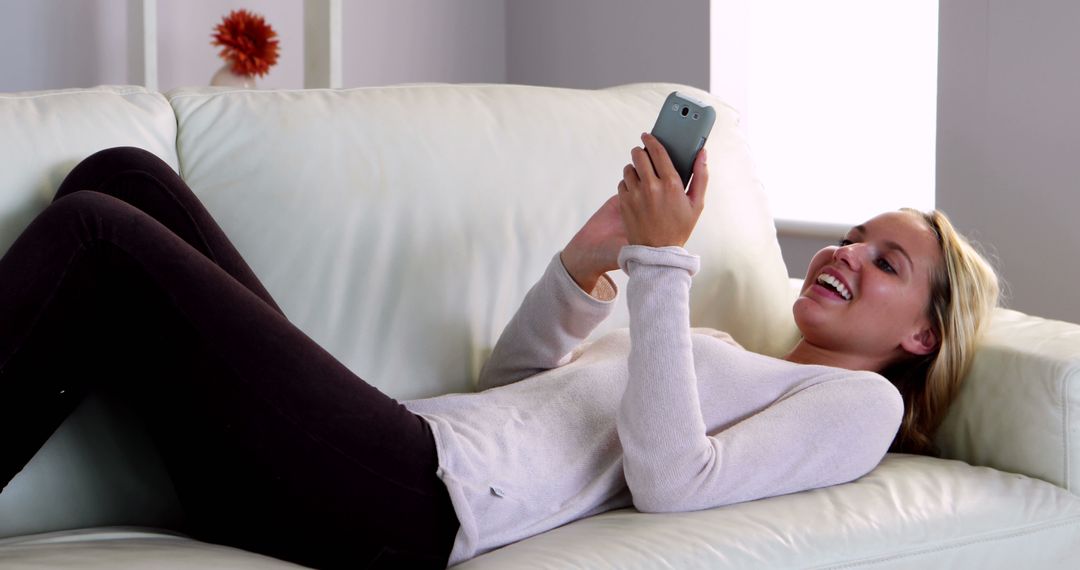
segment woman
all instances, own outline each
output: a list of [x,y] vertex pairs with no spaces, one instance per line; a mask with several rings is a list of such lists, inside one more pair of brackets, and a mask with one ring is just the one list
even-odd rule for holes
[[[784,360],[745,352],[723,333],[688,328],[688,290],[699,260],[682,249],[700,214],[709,178],[703,151],[687,193],[657,139],[643,134],[644,148],[633,149],[617,191],[552,261],[502,335],[480,377],[482,392],[398,403],[362,381],[289,323],[208,213],[171,169],[147,152],[129,148],[104,150],[79,163],[53,199],[0,260],[0,421],[6,442],[0,455],[0,483],[7,484],[91,388],[112,390],[143,415],[175,482],[193,538],[236,546],[316,567],[445,566],[581,517],[632,504],[644,512],[699,509],[850,481],[873,469],[888,449],[923,452],[961,377],[979,326],[997,298],[994,275],[939,214],[888,213],[852,230],[843,243],[817,253],[794,311],[803,339]],[[582,343],[611,309],[617,292],[605,272],[626,270],[630,328]]]

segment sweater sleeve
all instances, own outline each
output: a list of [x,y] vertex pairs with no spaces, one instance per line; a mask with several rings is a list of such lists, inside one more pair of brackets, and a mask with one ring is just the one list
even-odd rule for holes
[[659,248],[627,246],[620,253],[620,266],[629,276],[627,295],[630,317],[631,349],[628,364],[629,379],[617,413],[617,430],[624,453],[624,474],[636,508],[647,513],[696,510],[851,481],[871,470],[884,455],[900,423],[903,406],[896,388],[876,374],[820,367],[820,381],[792,391],[768,407],[715,434],[707,434],[699,399],[689,323],[689,285],[699,266],[698,258],[677,247]]
[[490,357],[481,369],[478,384],[478,390],[509,384],[551,368],[555,368],[569,361],[571,353],[613,310],[617,293],[617,286],[605,274],[595,291],[603,293],[604,299],[599,299],[585,292],[576,284],[563,265],[558,252],[552,259],[541,278],[527,293],[521,305],[500,336]]

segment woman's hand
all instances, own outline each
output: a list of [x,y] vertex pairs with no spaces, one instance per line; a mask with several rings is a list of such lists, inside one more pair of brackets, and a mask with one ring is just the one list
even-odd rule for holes
[[618,269],[618,256],[622,247],[628,244],[626,233],[620,213],[619,196],[615,195],[608,199],[590,218],[565,247],[560,256],[562,263],[576,283],[585,291],[591,293],[600,277],[608,271]]
[[632,163],[624,166],[623,179],[618,186],[620,211],[629,244],[657,247],[670,246],[683,246],[689,238],[702,211],[708,180],[705,149],[701,150],[695,159],[692,176],[688,191],[684,193],[681,179],[662,144],[652,134],[642,133],[645,148],[637,147],[631,150]]

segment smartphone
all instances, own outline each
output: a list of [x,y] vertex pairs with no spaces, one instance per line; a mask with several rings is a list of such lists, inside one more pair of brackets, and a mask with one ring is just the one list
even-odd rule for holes
[[652,133],[664,146],[682,180],[684,190],[687,186],[691,177],[694,160],[705,144],[715,121],[715,110],[706,103],[676,91],[668,95],[653,127]]

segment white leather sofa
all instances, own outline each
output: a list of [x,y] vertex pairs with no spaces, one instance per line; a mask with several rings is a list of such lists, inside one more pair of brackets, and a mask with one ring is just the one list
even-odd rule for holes
[[[106,146],[131,145],[149,149],[177,169],[210,209],[292,321],[366,380],[399,399],[471,390],[479,369],[501,330],[547,262],[614,189],[640,132],[650,129],[663,96],[676,88],[690,91],[716,105],[719,118],[708,144],[712,179],[707,208],[687,248],[703,257],[692,293],[693,325],[725,329],[749,349],[778,356],[797,338],[790,314],[792,295],[767,204],[731,108],[703,92],[667,84],[640,84],[593,91],[518,86],[433,84],[345,90],[259,91],[198,88],[159,94],[134,86],[0,95],[0,253],[46,204],[60,181],[80,159]],[[1001,309],[938,439],[948,460],[890,453],[875,471],[848,484],[687,514],[641,514],[629,508],[588,518],[472,559],[458,568],[1078,568],[1080,559],[1080,327]],[[167,473],[132,412],[103,392],[89,397],[0,496],[0,568],[274,568],[294,565],[229,547],[198,542],[172,530],[183,518]],[[596,334],[628,325],[624,304]]]

